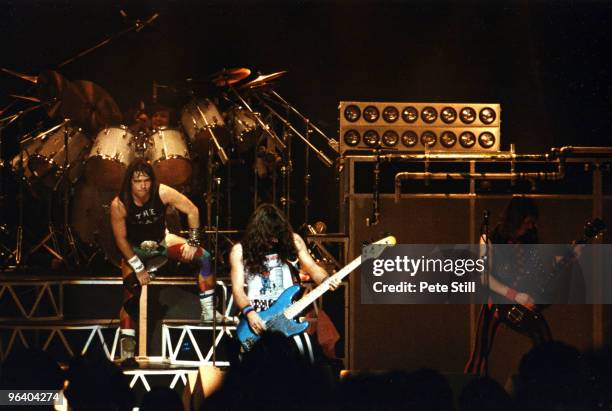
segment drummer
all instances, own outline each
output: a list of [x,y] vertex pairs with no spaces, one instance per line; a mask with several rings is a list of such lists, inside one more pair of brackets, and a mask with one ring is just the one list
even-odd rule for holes
[[144,132],[145,134],[149,134],[151,130],[170,127],[173,110],[168,105],[161,103],[154,103],[148,106],[146,111],[142,102],[140,108],[135,112],[134,119],[134,123],[129,128],[134,133]]

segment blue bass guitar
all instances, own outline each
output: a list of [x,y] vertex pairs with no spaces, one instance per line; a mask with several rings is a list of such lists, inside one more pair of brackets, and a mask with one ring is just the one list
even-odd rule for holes
[[[285,290],[269,309],[261,311],[258,313],[265,325],[267,330],[280,332],[288,337],[299,334],[305,331],[309,326],[308,322],[301,322],[295,319],[297,316],[313,302],[329,290],[329,282],[333,279],[341,280],[359,266],[363,260],[361,255],[339,271],[324,281],[311,291],[295,302],[292,301],[301,288],[299,285],[293,285]],[[243,318],[238,325],[236,331],[238,339],[245,350],[248,352],[260,337],[252,331],[246,318]],[[374,243],[379,245],[390,246],[395,245],[396,241],[395,237],[390,236],[382,239]],[[376,247],[368,253],[367,258],[375,258],[382,253],[385,247]]]

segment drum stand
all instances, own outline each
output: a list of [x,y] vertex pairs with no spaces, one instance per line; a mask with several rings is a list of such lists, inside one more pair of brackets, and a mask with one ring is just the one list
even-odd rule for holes
[[[285,119],[278,113],[258,95],[256,96],[260,103],[271,112],[275,116],[281,120],[287,129],[291,131],[303,141],[307,146],[305,154],[304,187],[304,224],[308,223],[308,219],[310,202],[309,192],[310,184],[310,165],[309,160],[310,156],[308,148],[310,148],[326,166],[330,167],[334,164],[325,154],[310,142],[310,133],[314,130],[326,140],[328,145],[333,149],[335,153],[338,153],[338,142],[332,138],[327,137],[325,134],[297,109],[290,104],[275,91],[268,87],[262,94],[265,98],[272,99],[270,95],[276,99],[287,111]],[[291,124],[288,120],[290,112],[298,116],[306,125],[306,132],[305,136],[299,133]],[[286,171],[291,174],[291,153],[290,151],[288,163],[284,163],[290,168]],[[286,201],[288,205],[286,213],[288,214],[290,200],[287,195]],[[287,185],[287,193],[290,188]]]
[[[69,259],[72,258],[76,267],[81,267],[81,260],[72,229],[69,224],[69,203],[70,179],[69,175],[70,171],[70,165],[68,162],[68,127],[64,127],[64,148],[65,150],[64,163],[60,177],[54,187],[48,198],[48,231],[45,237],[30,250],[30,254],[36,252],[39,248],[44,247],[52,256],[65,263],[68,268],[72,268],[69,263]],[[53,195],[61,187],[62,193],[63,229],[65,251],[65,255],[62,255],[62,251],[53,220]],[[51,240],[51,246],[46,244]],[[65,124],[69,123],[66,120]]]
[[[23,186],[24,182],[23,161],[23,151],[20,146],[20,159],[17,171],[18,181],[19,186],[17,196],[18,218],[18,222],[14,249],[0,242],[0,256],[4,257],[4,264],[8,264],[12,260],[16,264],[10,268],[19,268],[22,266],[23,248],[23,197],[24,193]],[[7,165],[2,158],[3,154],[2,145],[2,130],[16,120],[20,118],[19,126],[20,130],[22,129],[21,120],[21,116],[42,106],[43,105],[37,105],[0,120],[0,162],[3,167]],[[4,206],[4,196],[3,175],[0,175],[0,213]],[[0,232],[3,234],[9,232],[4,222],[4,216],[0,214]]]

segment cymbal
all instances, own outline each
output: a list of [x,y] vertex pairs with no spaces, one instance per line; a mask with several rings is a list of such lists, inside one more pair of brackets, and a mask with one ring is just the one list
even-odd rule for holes
[[101,129],[109,125],[115,125],[121,123],[122,117],[121,113],[117,105],[109,93],[100,86],[90,81],[82,80],[71,82],[63,96],[65,99],[62,105],[62,114],[67,118],[71,119],[93,131]]
[[231,68],[229,69],[224,69],[211,75],[210,78],[213,84],[217,86],[222,87],[228,85],[234,84],[246,78],[251,74],[251,70],[247,68]]
[[258,77],[240,86],[240,89],[248,89],[262,86],[284,75],[288,71],[282,71],[264,75],[260,74]]
[[56,102],[58,104],[50,104],[46,105],[46,109],[47,113],[50,117],[54,117],[61,112],[60,108],[64,99],[67,88],[70,82],[59,73],[52,70],[48,70],[40,73],[38,76],[36,81],[38,94],[42,102],[48,103],[52,103]]

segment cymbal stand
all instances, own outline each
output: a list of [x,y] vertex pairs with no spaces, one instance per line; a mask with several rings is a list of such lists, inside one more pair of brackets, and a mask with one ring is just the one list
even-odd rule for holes
[[334,153],[339,153],[339,145],[338,141],[333,138],[330,138],[298,110],[271,88],[269,88],[263,93],[264,97],[270,97],[265,93],[269,92],[273,96],[280,101],[280,103],[289,109],[303,121],[313,130],[325,139],[330,147],[336,152]]
[[[69,221],[69,215],[70,187],[71,183],[70,178],[70,168],[71,166],[68,161],[69,156],[68,153],[69,146],[68,141],[68,127],[64,127],[64,146],[65,150],[64,163],[61,176],[58,183],[56,185],[57,188],[62,181],[63,195],[62,203],[63,207],[63,228],[65,239],[67,242],[68,252],[66,257],[73,256],[76,267],[81,267],[81,262],[78,249],[76,243]],[[73,133],[79,132],[79,129],[73,129]]]
[[[305,155],[304,162],[304,224],[308,224],[309,216],[309,209],[310,205],[309,190],[311,178],[309,160],[310,156],[310,150],[306,149],[304,155]],[[305,135],[307,139],[310,139],[311,130],[310,127],[310,123],[308,119],[306,119],[306,126]]]
[[[18,202],[18,221],[16,245],[14,250],[0,241],[0,256],[3,257],[3,263],[8,263],[14,256],[15,267],[21,266],[22,250],[23,228],[23,191],[22,184],[23,172],[21,171],[18,176],[19,178],[19,189],[17,198]],[[3,160],[3,138],[2,134],[4,129],[13,122],[20,118],[21,114],[17,113],[0,120],[0,170],[9,164]],[[4,187],[3,183],[4,173],[0,171],[0,234],[4,235],[8,233],[8,228],[4,221],[4,216],[2,212],[4,205]],[[21,170],[23,163],[23,153],[20,149],[20,162],[19,166]],[[20,130],[22,126],[20,119]]]
[[283,138],[287,147],[283,152],[283,164],[281,168],[281,178],[282,188],[280,201],[282,209],[288,221],[290,219],[291,197],[291,177],[293,169],[292,168],[292,157],[291,132],[286,123],[283,126]]
[[[199,113],[205,124],[205,127],[199,129],[202,131],[207,131],[210,135],[217,153],[220,159],[223,164],[227,164],[228,160],[228,157],[215,134],[213,130],[214,125],[210,124],[205,114],[201,111],[200,107],[196,103],[196,107]],[[196,129],[198,129],[195,118],[193,119]]]
[[331,167],[333,163],[323,152],[316,147],[293,126],[287,119],[282,116],[268,104],[257,94],[255,94],[256,97],[263,106],[268,110],[293,132],[293,134],[299,137],[317,156],[326,166]]
[[270,127],[266,124],[263,121],[260,117],[260,113],[255,112],[247,102],[230,83],[226,85],[232,93],[237,97],[243,107],[247,109],[254,117],[264,132],[270,136],[276,143],[278,147],[282,150],[286,150],[286,145]]
[[[80,267],[80,261],[74,237],[68,222],[69,183],[69,176],[70,166],[68,163],[69,152],[68,138],[69,128],[68,130],[69,119],[65,119],[63,124],[64,126],[64,164],[59,178],[48,197],[48,232],[30,251],[30,255],[42,247],[46,249],[52,256],[64,263],[70,268],[67,257],[74,256],[75,264]],[[62,253],[62,248],[59,241],[53,218],[53,197],[60,187],[62,187],[63,222],[62,227],[69,252],[65,257]],[[47,244],[51,240],[51,247]]]

